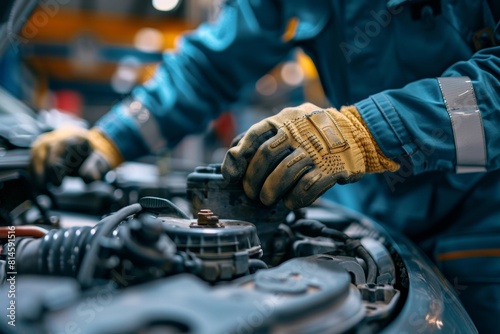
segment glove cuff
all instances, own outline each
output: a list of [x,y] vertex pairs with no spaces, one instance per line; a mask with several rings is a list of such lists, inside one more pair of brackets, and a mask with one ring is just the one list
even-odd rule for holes
[[88,139],[91,145],[94,150],[102,155],[108,162],[111,169],[115,168],[123,162],[125,161],[121,153],[118,149],[115,143],[97,128],[93,128],[89,130]]
[[348,118],[355,130],[353,131],[355,140],[362,151],[365,161],[366,173],[377,173],[389,171],[393,172],[399,169],[399,164],[386,157],[378,145],[355,106],[345,106],[340,109],[340,112]]

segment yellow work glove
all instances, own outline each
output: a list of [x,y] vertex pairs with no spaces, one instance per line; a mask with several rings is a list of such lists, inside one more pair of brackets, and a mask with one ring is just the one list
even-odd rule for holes
[[304,104],[295,108],[286,108],[276,115],[263,120],[251,127],[235,146],[229,149],[222,164],[223,177],[231,182],[238,182],[242,180],[245,193],[252,199],[259,200],[266,205],[271,205],[281,199],[290,210],[308,206],[328,189],[337,183],[344,184],[357,181],[366,173],[373,173],[398,170],[399,166],[383,154],[354,106],[344,107],[339,111],[335,109],[323,109],[311,104]]
[[75,127],[66,127],[42,135],[32,144],[31,153],[31,163],[30,168],[36,185],[41,188],[45,188],[48,182],[58,186],[61,184],[64,176],[79,176],[87,183],[101,179],[110,169],[114,168],[123,162],[123,157],[113,142],[97,129],[95,128],[89,130]]

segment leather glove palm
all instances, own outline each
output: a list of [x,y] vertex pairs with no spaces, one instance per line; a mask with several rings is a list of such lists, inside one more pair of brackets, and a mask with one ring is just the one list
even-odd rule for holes
[[337,183],[344,184],[357,181],[366,173],[371,173],[397,170],[399,165],[385,157],[372,137],[354,106],[342,108],[340,112],[335,109],[322,109],[311,104],[304,104],[295,108],[286,108],[276,115],[263,120],[250,128],[236,146],[232,147],[227,153],[222,166],[222,174],[231,182],[243,181],[244,192],[252,199],[259,200],[266,205],[271,205],[282,198],[288,208],[295,209],[309,205],[328,189]]
[[47,183],[51,183],[57,186],[61,184],[64,176],[80,176],[84,181],[88,183],[102,178],[106,172],[120,164],[123,160],[122,156],[112,141],[95,128],[88,130],[80,128],[70,127],[60,129],[41,135],[33,144],[31,150],[31,171],[36,185],[41,188],[45,187]]

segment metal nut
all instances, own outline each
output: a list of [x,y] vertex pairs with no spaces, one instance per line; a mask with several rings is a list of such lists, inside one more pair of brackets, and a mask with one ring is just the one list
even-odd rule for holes
[[199,225],[216,225],[219,221],[219,217],[213,213],[210,209],[201,209],[198,213],[198,219],[197,221]]

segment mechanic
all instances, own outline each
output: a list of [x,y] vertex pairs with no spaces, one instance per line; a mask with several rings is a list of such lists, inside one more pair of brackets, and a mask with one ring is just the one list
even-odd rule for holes
[[[244,91],[298,47],[302,48],[315,63],[328,99],[335,108],[322,109],[310,104],[289,108],[254,125],[228,153],[223,164],[223,173],[230,180],[243,183],[248,196],[269,205],[282,198],[290,208],[306,207],[326,191],[325,197],[363,213],[411,237],[432,257],[455,288],[480,332],[496,332],[500,308],[500,165],[500,46],[499,1],[413,0],[341,1],[319,0],[312,5],[308,0],[235,0],[225,2],[217,21],[203,25],[183,38],[176,52],[166,53],[153,78],[133,91],[130,97],[115,106],[90,130],[61,129],[41,136],[32,147],[32,166],[38,182],[60,184],[63,175],[79,175],[88,181],[101,178],[105,172],[121,163],[155,151],[162,146],[174,147],[186,135],[203,131],[209,122],[241,97]],[[166,142],[157,142],[159,132]],[[347,185],[330,188],[337,183]]]

